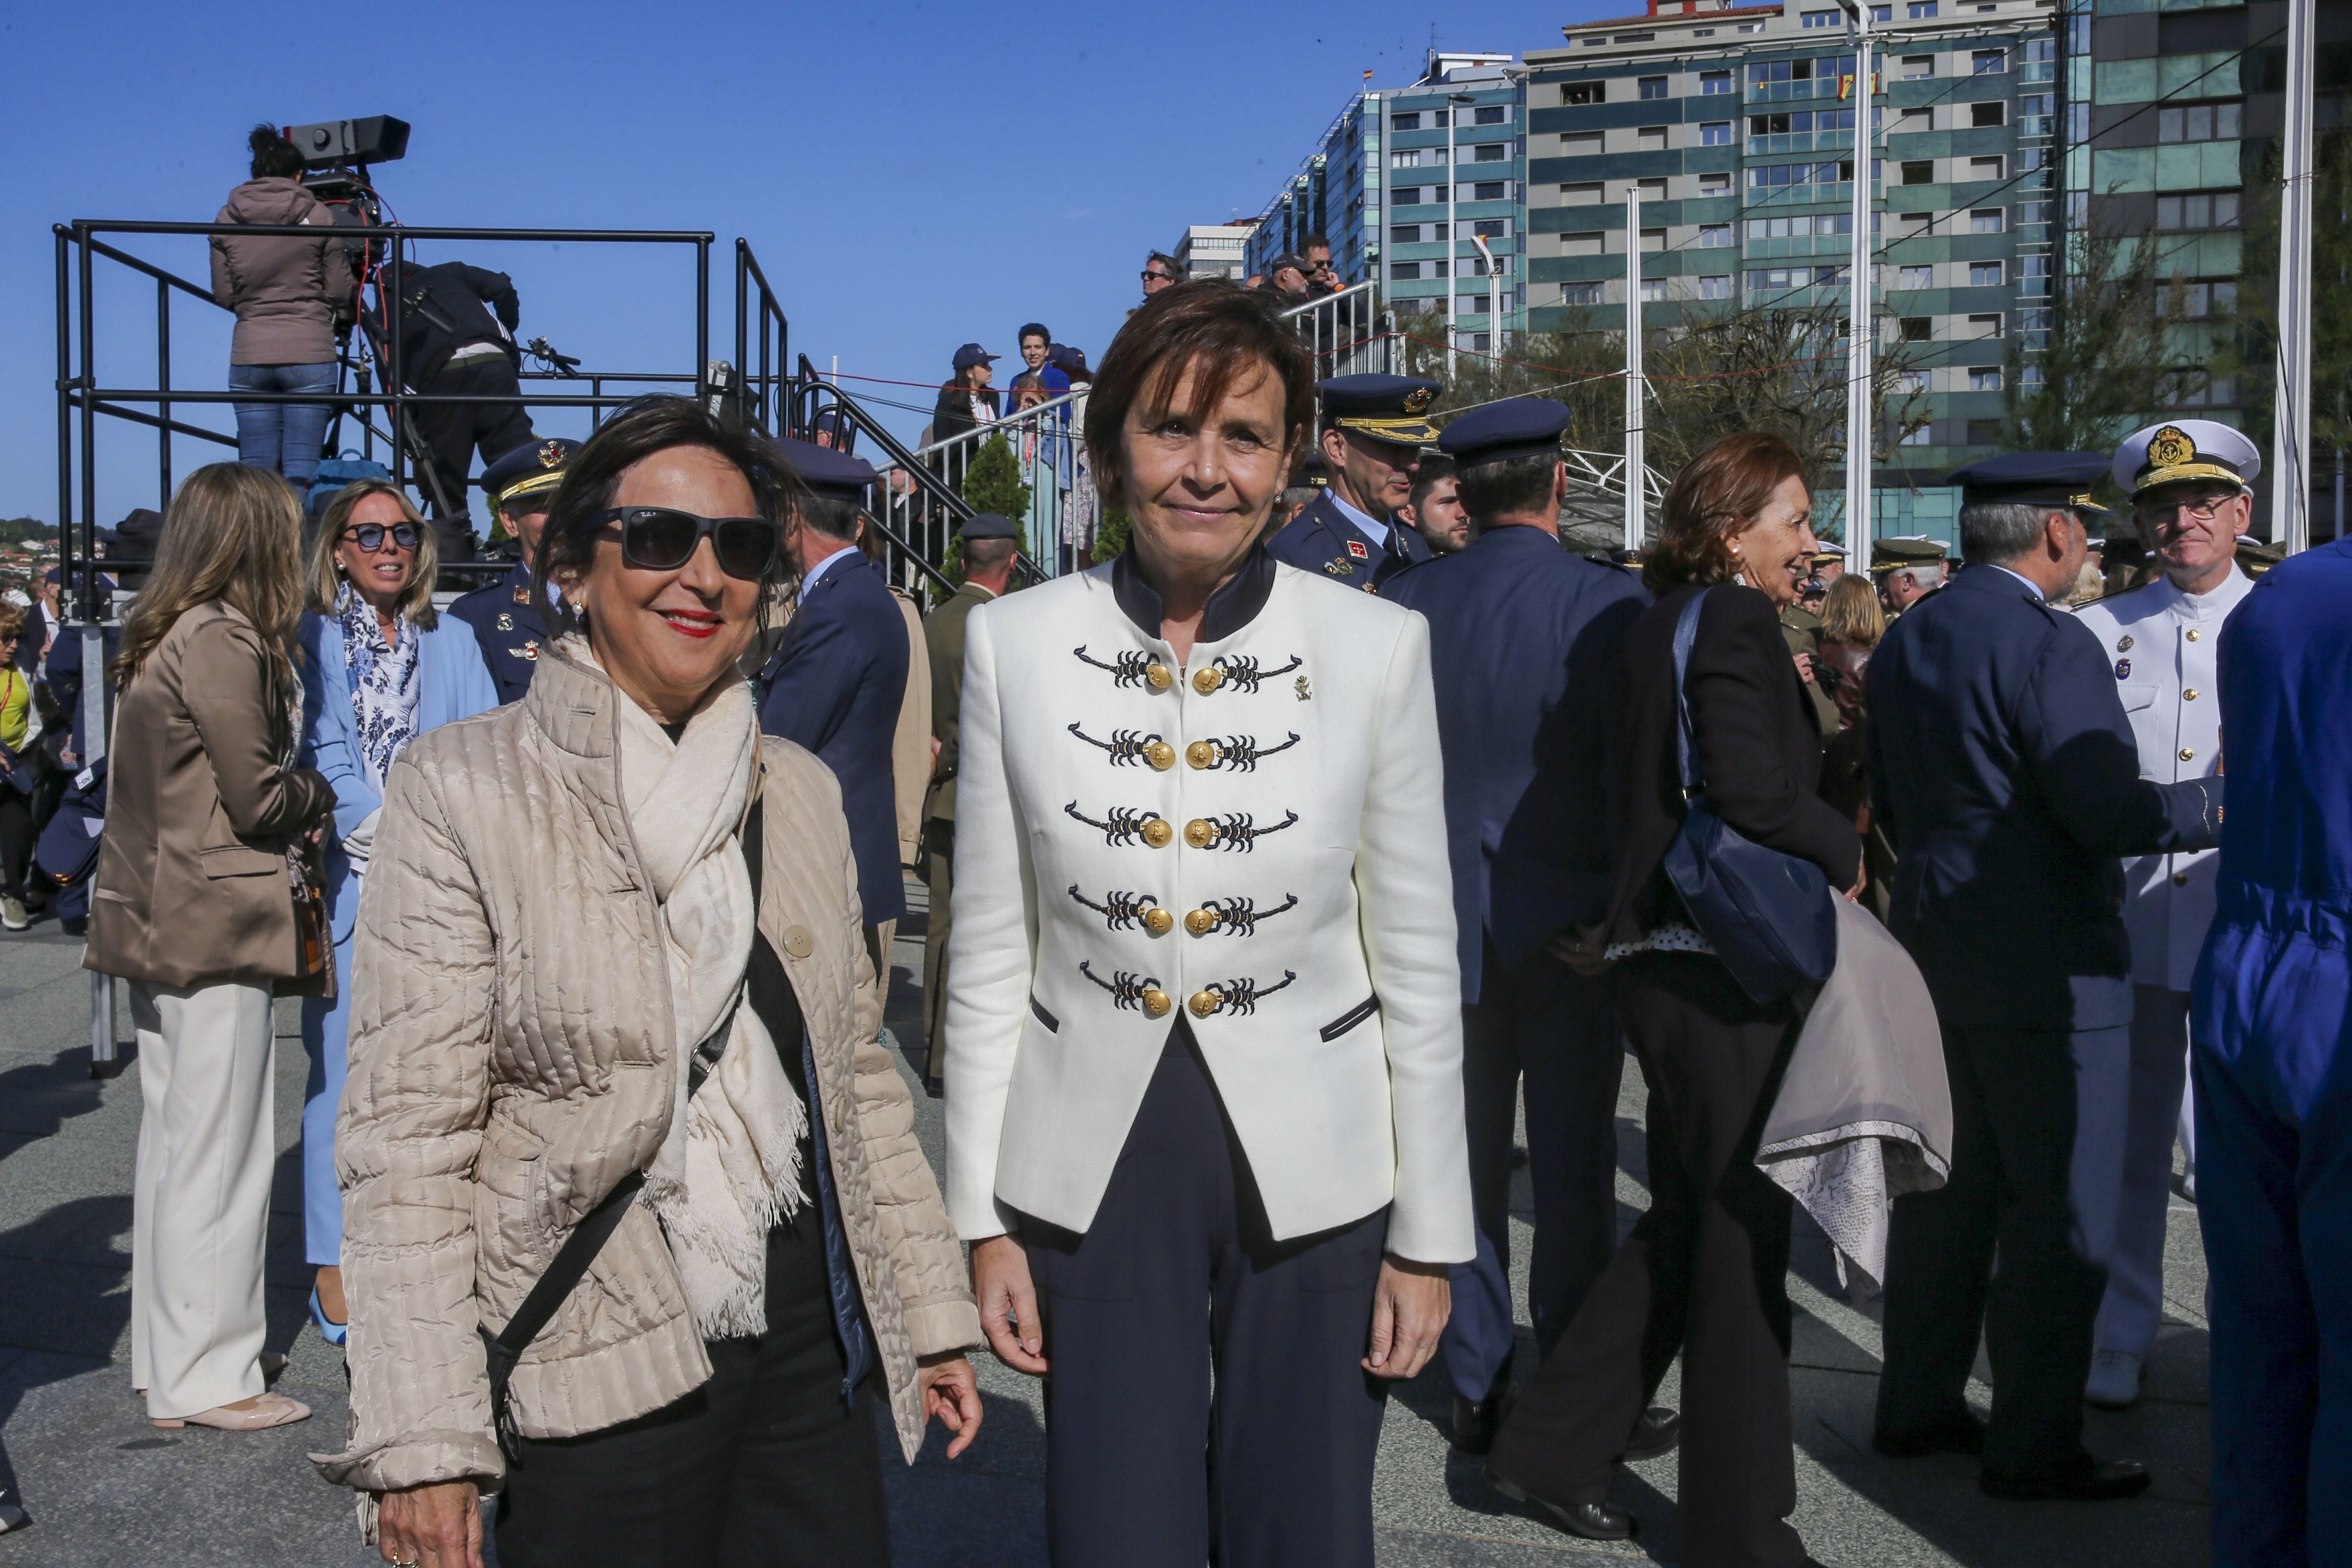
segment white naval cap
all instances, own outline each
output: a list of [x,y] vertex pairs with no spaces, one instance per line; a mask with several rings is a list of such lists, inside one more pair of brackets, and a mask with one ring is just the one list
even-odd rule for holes
[[2262,468],[2260,451],[2245,434],[2228,425],[2209,420],[2185,419],[2146,427],[2127,437],[2118,449],[2110,470],[2114,483],[2135,498],[2156,486],[2189,480],[2215,480],[2248,488]]

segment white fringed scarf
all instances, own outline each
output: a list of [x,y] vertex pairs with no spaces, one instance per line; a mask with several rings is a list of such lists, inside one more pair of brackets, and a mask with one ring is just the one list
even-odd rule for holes
[[[757,915],[739,831],[757,769],[758,724],[749,689],[734,684],[695,716],[677,743],[635,702],[616,693],[621,779],[630,824],[662,913],[676,1019],[677,1083],[668,1133],[646,1175],[646,1192],[662,1223],[697,1324],[707,1338],[745,1337],[764,1332],[766,1237],[803,1201],[798,1145],[807,1130],[807,1110],[786,1075],[772,1037],[743,994]],[[689,1102],[688,1067],[697,1047],[723,1027],[728,1030],[723,1054]],[[566,649],[593,666],[583,640]]]

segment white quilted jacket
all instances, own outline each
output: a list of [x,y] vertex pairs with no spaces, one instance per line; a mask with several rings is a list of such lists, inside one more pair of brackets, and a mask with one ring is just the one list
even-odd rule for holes
[[[520,703],[420,736],[395,764],[357,921],[349,1079],[338,1128],[354,1434],[344,1453],[316,1458],[329,1479],[373,1492],[504,1471],[490,1426],[481,1324],[503,1325],[574,1224],[630,1170],[648,1165],[667,1130],[677,1049],[657,909],[625,819],[616,744],[617,692],[603,675],[551,653]],[[981,1341],[961,1252],[913,1131],[910,1096],[877,1036],[882,1000],[861,936],[856,875],[834,774],[801,747],[772,737],[763,744],[766,856],[759,922],[787,967],[810,1030],[833,1171],[902,1448],[910,1461],[921,1437],[916,1359]],[[670,1404],[707,1380],[710,1369],[656,1218],[642,1204],[630,1210],[586,1277],[520,1363],[510,1390],[522,1433],[552,1438],[598,1430]]]

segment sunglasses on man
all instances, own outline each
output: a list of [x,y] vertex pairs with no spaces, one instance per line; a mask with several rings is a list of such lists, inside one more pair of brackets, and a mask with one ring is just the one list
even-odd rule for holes
[[371,554],[380,552],[384,547],[387,536],[397,549],[413,552],[419,547],[421,536],[416,524],[404,522],[397,525],[367,524],[347,528],[341,538],[356,543],[362,551]]
[[762,580],[774,568],[781,549],[782,529],[778,523],[761,517],[708,517],[663,507],[609,507],[587,519],[594,526],[620,525],[623,561],[637,570],[668,571],[684,568],[706,536],[711,540],[717,563],[725,574],[743,580]]
[[1142,280],[1147,282],[1153,281],[1174,282],[1172,276],[1163,272],[1146,268],[1141,274]]

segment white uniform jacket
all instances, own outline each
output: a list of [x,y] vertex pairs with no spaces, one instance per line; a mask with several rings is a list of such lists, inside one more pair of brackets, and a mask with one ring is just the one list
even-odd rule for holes
[[1418,1262],[1464,1262],[1475,1254],[1462,1099],[1460,993],[1427,624],[1419,615],[1277,563],[1260,550],[1211,601],[1188,664],[1159,636],[1159,598],[1124,559],[976,609],[968,622],[945,1040],[949,1207],[961,1235],[972,1240],[1013,1229],[1016,1211],[1080,1233],[1091,1224],[1172,1027],[1189,1021],[1245,1154],[1276,1240],[1318,1233],[1390,1206],[1388,1250]]
[[[2236,569],[2205,595],[2189,596],[2167,579],[2084,606],[2076,615],[2101,641],[2135,734],[2143,776],[2168,782],[2212,776],[2221,759],[2221,730],[2216,655],[2221,624],[2254,585]],[[2131,857],[2126,860],[2126,917],[2135,983],[2188,992],[2216,905],[2217,851]]]

